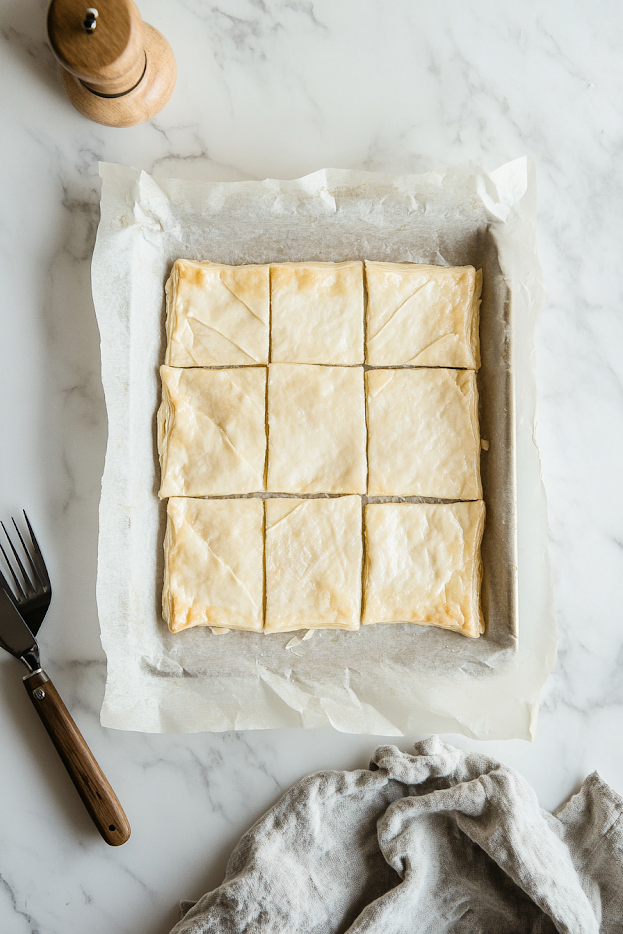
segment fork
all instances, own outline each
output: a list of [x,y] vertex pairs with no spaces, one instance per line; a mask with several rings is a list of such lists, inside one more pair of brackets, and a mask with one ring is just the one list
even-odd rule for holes
[[36,636],[51,602],[52,588],[43,556],[31,525],[24,510],[24,516],[30,539],[30,546],[26,543],[14,518],[12,522],[23,551],[22,557],[4,524],[0,521],[8,546],[9,554],[0,541],[0,550],[13,583],[11,587],[0,569],[0,586],[21,616],[33,638],[33,646],[19,656],[30,672],[23,679],[24,686],[76,789],[101,835],[108,844],[115,846],[126,842],[130,835],[130,827],[121,805],[83,737],[51,681],[41,666]]

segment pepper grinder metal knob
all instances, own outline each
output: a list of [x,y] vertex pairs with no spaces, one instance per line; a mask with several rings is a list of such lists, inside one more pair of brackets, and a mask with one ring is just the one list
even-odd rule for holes
[[97,25],[97,18],[99,14],[97,9],[93,8],[87,8],[85,18],[83,25],[87,33],[91,34],[95,29]]
[[159,31],[143,21],[133,0],[97,0],[99,6],[86,8],[83,0],[52,0],[48,13],[48,34],[53,51],[61,66],[62,80],[70,101],[81,113],[96,122],[113,127],[127,127],[142,123],[157,114],[170,98],[176,82],[176,63],[171,47]]

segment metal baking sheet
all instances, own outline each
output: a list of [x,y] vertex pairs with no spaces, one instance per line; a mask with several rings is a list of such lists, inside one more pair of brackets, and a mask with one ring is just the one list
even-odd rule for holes
[[[469,655],[476,658],[488,656],[492,645],[498,650],[514,648],[518,636],[517,615],[517,562],[514,403],[513,397],[511,304],[510,295],[499,266],[497,248],[488,228],[469,230],[445,243],[435,242],[435,256],[438,264],[453,266],[471,265],[484,272],[480,318],[481,367],[477,375],[481,437],[490,447],[480,453],[483,494],[487,512],[482,547],[483,572],[482,605],[486,628],[482,646],[469,645]],[[382,243],[368,237],[366,243],[325,242],[320,250],[316,245],[317,229],[306,246],[304,240],[293,249],[291,230],[280,248],[273,243],[259,255],[256,243],[247,253],[240,244],[236,244],[237,263],[322,262],[367,261],[433,263],[432,253],[410,243],[405,231],[382,231]],[[461,645],[466,637],[431,627],[415,627],[411,624],[393,624],[412,637],[444,647],[450,640]],[[229,243],[226,248],[213,246],[208,256],[204,252],[173,257],[227,263],[232,255]],[[372,497],[369,501],[440,502],[419,497]],[[159,556],[166,526],[166,503],[161,503],[160,509]],[[339,632],[341,653],[352,638],[348,632]],[[160,363],[164,361],[166,342],[163,319]],[[268,498],[269,494],[248,494],[252,497]],[[246,635],[232,632],[227,635],[234,638]],[[370,630],[361,630],[365,638]]]
[[[517,424],[530,427],[533,379],[529,351],[539,293],[531,244],[533,216],[509,229],[519,246],[505,239],[508,205],[496,206],[489,177],[457,172],[405,177],[330,171],[290,182],[204,183],[156,180],[134,170],[106,165],[103,172],[108,188],[94,261],[94,296],[102,337],[103,378],[109,415],[110,438],[102,489],[98,601],[109,670],[102,720],[105,725],[159,731],[332,725],[346,731],[397,735],[408,730],[459,731],[474,735],[531,735],[538,689],[553,662],[550,590],[547,576],[533,582],[531,617],[518,626]],[[155,416],[160,394],[158,366],[165,357],[164,284],[174,260],[180,257],[231,264],[279,262],[369,260],[475,266],[484,270],[480,333],[482,364],[478,377],[481,435],[490,445],[480,456],[487,518],[482,550],[484,568],[482,598],[487,632],[476,640],[452,632],[407,624],[363,627],[358,633],[321,629],[293,652],[287,646],[293,634],[263,634],[235,631],[219,636],[202,627],[171,635],[160,616],[165,505],[155,497],[159,483],[155,438]],[[545,542],[546,528],[536,450],[530,452],[524,431],[522,476],[531,476],[526,491],[534,506],[524,525],[533,552]],[[517,291],[509,272],[515,254],[525,260],[528,277]],[[520,359],[523,410],[517,418],[514,365]],[[520,358],[515,353],[517,295],[530,313],[519,319]],[[509,204],[525,195],[514,179],[504,196]]]

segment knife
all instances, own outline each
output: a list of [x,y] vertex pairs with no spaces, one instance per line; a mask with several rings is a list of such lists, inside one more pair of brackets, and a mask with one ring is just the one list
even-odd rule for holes
[[0,646],[33,670],[40,667],[36,640],[5,590],[0,585]]

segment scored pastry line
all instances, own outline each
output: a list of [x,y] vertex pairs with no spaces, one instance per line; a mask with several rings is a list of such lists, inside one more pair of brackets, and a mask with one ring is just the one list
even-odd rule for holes
[[269,330],[268,339],[269,337],[268,348],[268,363],[272,362],[272,304],[272,289],[273,271],[273,267],[271,264],[269,267],[269,320],[268,324]]
[[[195,322],[223,338],[226,341],[239,350],[243,354],[255,363],[259,364],[258,360],[250,355],[232,339],[224,334],[216,328],[206,322],[192,316],[191,320]],[[213,367],[205,367],[198,364],[196,368],[205,369],[210,369]],[[243,368],[244,364],[239,365],[238,366]],[[189,355],[192,356],[192,355],[189,351]]]
[[[330,368],[349,369],[363,368],[365,365],[361,363],[352,363],[348,364],[344,363],[304,363],[281,361],[273,361],[271,360],[268,365],[271,366],[298,366],[296,367],[309,366]],[[242,364],[234,365],[232,367],[244,368],[248,365]],[[213,367],[205,367],[209,369]]]
[[269,427],[268,404],[268,366],[266,367],[265,390],[264,420],[266,447],[265,452],[263,475],[263,483],[264,489],[267,489],[269,449]]
[[258,606],[247,587],[233,571],[231,566],[216,554],[206,539],[201,538],[189,522],[187,523],[193,535],[205,546],[215,559],[238,583],[246,593],[253,606],[257,608]]
[[[377,364],[373,365],[365,364],[363,369],[367,372],[378,370],[394,370],[398,371],[403,370],[451,370],[459,372],[476,372],[475,368],[469,367],[448,366],[404,363],[405,364]],[[241,365],[231,365],[231,369],[237,367],[245,369],[247,365]]]
[[[266,368],[267,364],[255,360],[251,363],[225,364],[215,364],[207,365],[194,363],[192,366],[184,366],[165,364],[172,369],[176,369],[188,371],[197,369],[199,370],[212,371],[235,370],[246,370]],[[424,367],[409,367],[412,368],[426,368]],[[380,368],[388,368],[386,367],[377,367]]]
[[363,292],[363,320],[362,324],[363,328],[363,337],[364,371],[368,358],[368,346],[369,328],[368,323],[369,297],[367,285],[367,275],[364,261],[363,268],[362,284]]
[[[268,341],[266,370],[265,391],[265,426],[266,448],[264,471],[264,488],[266,489],[268,485],[269,449],[269,436],[270,432],[269,423],[268,391],[269,383],[269,366],[272,359],[272,264],[269,267],[269,300]],[[264,514],[267,510],[264,506]]]
[[[446,337],[451,336],[446,334],[436,339],[429,344],[419,350],[410,360],[414,360],[423,353],[433,347],[437,344],[443,341]],[[445,367],[439,366],[435,367],[425,366],[418,367],[424,369],[470,369],[472,368],[458,367]],[[408,364],[411,361],[407,361]]]
[[[362,355],[363,359],[361,365],[365,366],[367,359],[367,333],[368,327],[367,323],[368,315],[368,295],[366,285],[366,279],[365,262],[361,262],[361,278],[362,300],[361,304],[363,317],[362,324]],[[365,384],[364,386],[364,395],[365,393]]]
[[[368,392],[365,361],[367,360],[368,332],[368,296],[366,271],[364,262],[362,279],[363,295],[363,324],[364,358],[363,374],[364,386],[364,415],[366,439],[365,449],[366,463],[366,494],[369,487],[369,442],[368,407]],[[363,604],[363,580],[362,582],[362,601],[360,611],[361,616]],[[364,505],[362,500],[362,536],[363,534],[363,515]],[[365,550],[365,545],[362,544],[362,556]]]
[[[243,305],[256,320],[258,320],[265,328],[266,323],[248,306],[246,302],[242,299],[221,279],[221,281],[225,287],[235,299]],[[270,287],[270,273],[269,275],[269,289]],[[270,306],[270,292],[269,294],[269,308]]]
[[[248,394],[240,385],[235,382],[230,374],[226,372],[225,375],[232,384],[241,395],[250,402],[253,407],[257,406],[256,398]],[[251,366],[239,366],[238,369],[251,370],[249,369],[264,370],[265,372],[265,381],[266,383],[268,374],[267,369],[267,365],[263,364],[259,364],[253,367]],[[209,369],[207,368],[199,367],[196,369]],[[232,369],[229,367],[225,369]]]
[[[305,566],[305,575],[311,575],[318,564],[324,560],[324,554],[319,554],[321,555],[317,555],[312,564]],[[331,590],[329,593],[329,605],[334,609],[332,602],[334,598],[334,594]],[[340,557],[338,554],[338,558]]]
[[403,307],[410,300],[423,288],[427,285],[431,278],[427,278],[422,284],[415,289],[413,293],[402,302],[398,306],[390,316],[374,334],[370,335],[370,341],[375,340],[385,327],[392,321],[395,316]]
[[385,503],[399,503],[431,505],[456,504],[468,502],[476,502],[480,501],[481,497],[469,498],[450,498],[434,497],[412,496],[406,495],[404,496],[398,495],[368,495],[365,497],[368,504],[372,505],[376,504],[381,505]]
[[262,590],[262,632],[265,628],[267,609],[267,577],[266,554],[266,538],[267,534],[266,521],[266,504],[264,500],[262,508],[262,565],[263,569]]
[[366,458],[366,494],[369,487],[369,472],[369,445],[370,439],[369,424],[368,401],[368,381],[366,375],[365,368],[363,375],[364,383],[364,415],[366,438],[365,452]]
[[[296,510],[305,503],[298,503],[295,507],[271,525],[266,527],[267,532],[272,530],[283,521],[291,517]],[[282,498],[275,496],[273,497],[266,497],[269,498]],[[315,498],[320,498],[319,496]]]
[[[245,463],[249,468],[254,476],[259,476],[258,472],[238,450],[225,430],[220,426],[209,416],[203,412],[198,412],[198,417],[205,419],[213,425],[222,437],[224,443],[230,446],[239,459]],[[207,497],[192,497],[195,498],[209,498]]]
[[367,557],[366,542],[365,508],[364,499],[362,496],[361,501],[362,522],[361,520],[362,550],[361,575],[360,602],[359,624],[362,625],[362,622],[364,613],[365,585],[366,561]]
[[[337,499],[355,495],[360,497],[366,505],[371,505],[389,503],[399,503],[432,505],[454,504],[470,502],[479,502],[483,497],[469,498],[454,498],[426,497],[410,495],[372,495],[357,493],[282,493],[274,491],[257,491],[248,493],[218,494],[192,495],[184,498],[202,500],[258,499],[265,500],[276,498],[291,499],[299,499],[305,501],[310,501],[318,499]],[[179,496],[184,494],[173,494]]]
[[[379,395],[389,386],[395,377],[395,373],[393,369],[381,367],[369,372],[378,372],[378,370],[385,370],[386,374],[385,380],[381,383],[380,380],[383,374],[379,374],[379,381],[376,387],[370,386],[370,380],[366,380],[366,402],[369,396],[375,398]],[[366,430],[368,430],[368,426],[366,424]],[[424,370],[429,368],[420,368]]]

